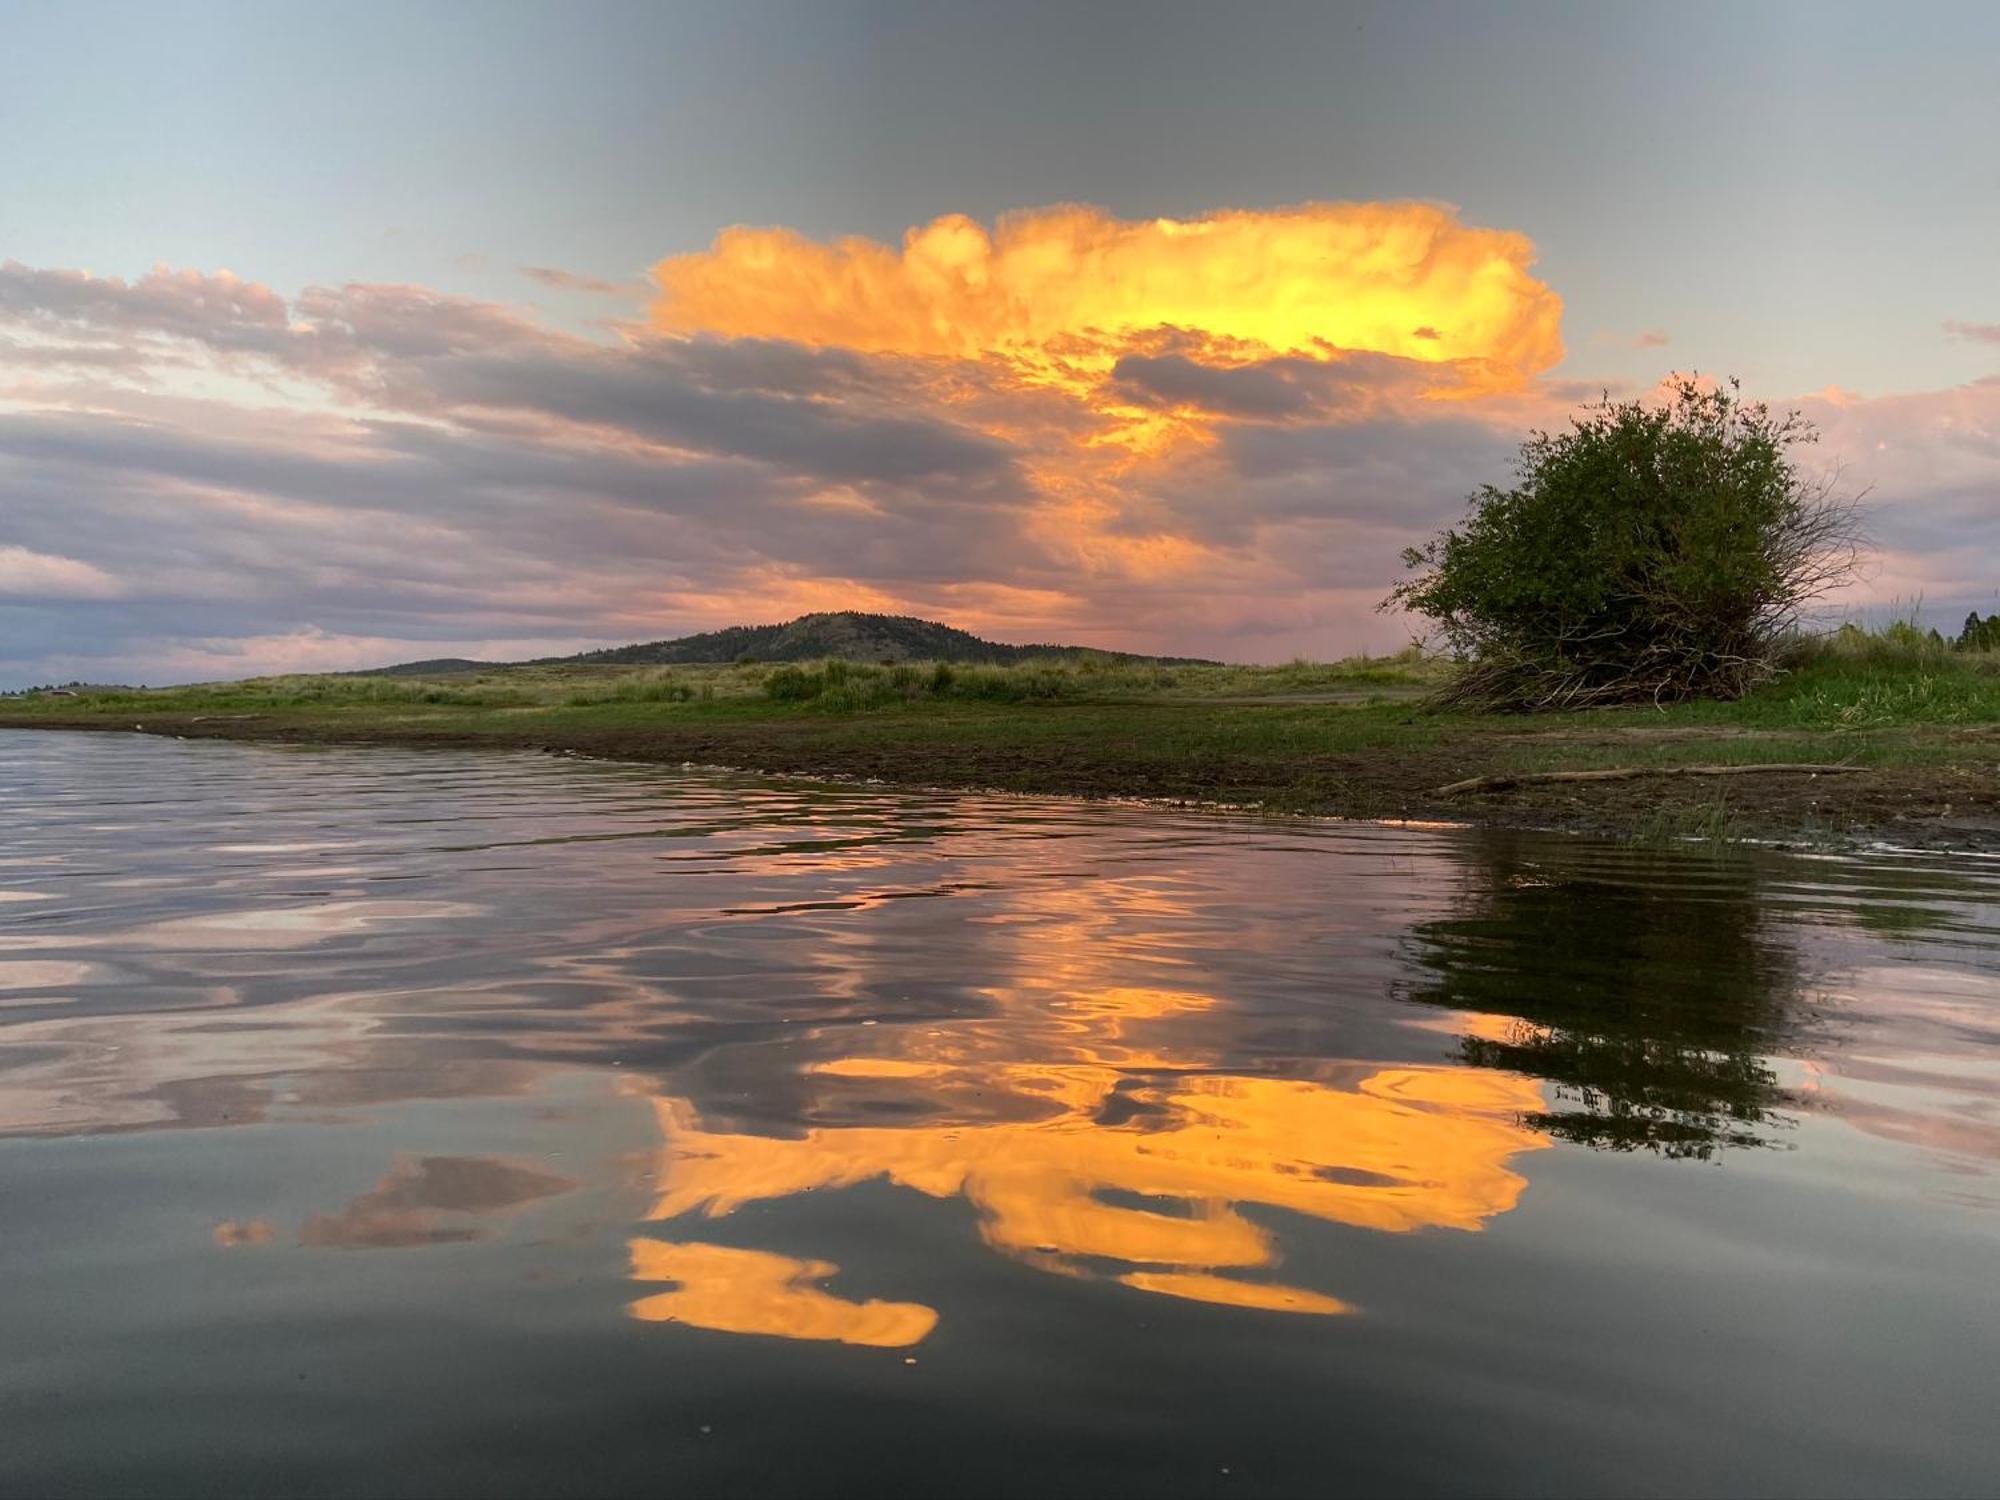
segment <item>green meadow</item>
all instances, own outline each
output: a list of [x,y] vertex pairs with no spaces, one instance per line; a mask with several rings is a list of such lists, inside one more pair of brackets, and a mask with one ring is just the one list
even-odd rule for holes
[[[795,664],[516,666],[417,677],[357,675],[271,677],[166,689],[42,691],[0,698],[0,723],[300,742],[484,745],[956,787],[1223,802],[1285,812],[1558,824],[1636,836],[1845,836],[1885,833],[1978,843],[2000,810],[2000,650],[1962,648],[1901,624],[1799,641],[1776,678],[1740,699],[1525,715],[1437,710],[1430,701],[1453,669],[1421,654],[1262,666],[1153,665],[1081,656],[1003,666],[827,660]],[[1841,765],[1840,775],[1785,773],[1521,785],[1494,792],[1441,795],[1438,789],[1460,779],[1596,769],[1770,764]]]

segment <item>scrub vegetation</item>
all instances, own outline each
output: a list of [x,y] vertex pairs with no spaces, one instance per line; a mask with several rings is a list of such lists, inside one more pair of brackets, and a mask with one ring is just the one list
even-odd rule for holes
[[1855,506],[1835,495],[1833,477],[1812,477],[1794,454],[1816,436],[1804,419],[1741,400],[1734,384],[1711,388],[1684,379],[1666,404],[1605,400],[1576,418],[1564,433],[1535,433],[1521,448],[1514,487],[1483,486],[1463,523],[1404,556],[1413,573],[1384,604],[1430,618],[1459,665],[1443,697],[1462,706],[1500,710],[1545,710],[1607,704],[1738,697],[1779,675],[1806,610],[1853,575],[1860,551]]

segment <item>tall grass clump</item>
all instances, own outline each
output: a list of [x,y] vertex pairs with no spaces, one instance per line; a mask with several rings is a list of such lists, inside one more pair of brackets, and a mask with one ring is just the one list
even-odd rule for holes
[[1007,665],[939,662],[877,665],[836,659],[766,668],[761,679],[761,694],[773,702],[808,704],[824,709],[866,709],[908,702],[953,701],[1023,704],[1086,700],[1108,703],[1166,697],[1190,700],[1323,695],[1361,688],[1424,687],[1436,681],[1438,668],[1420,651],[1413,648],[1395,656],[1322,663],[1299,661],[1277,667],[1163,663],[1082,653],[1031,659]]
[[1492,710],[1541,710],[1615,703],[1737,697],[1772,678],[1807,606],[1853,575],[1859,549],[1855,507],[1799,468],[1792,451],[1816,438],[1805,419],[1741,400],[1735,384],[1710,389],[1684,379],[1664,405],[1605,399],[1556,434],[1536,433],[1521,447],[1513,488],[1482,487],[1463,523],[1404,555],[1413,573],[1383,603],[1432,619],[1461,668],[1440,696],[1451,705]]
[[944,700],[1003,702],[1049,701],[1078,696],[1085,690],[1085,673],[1067,663],[1029,662],[1010,666],[939,663],[869,664],[835,658],[815,663],[780,666],[764,677],[764,695],[772,701],[805,704],[828,711],[855,711],[882,707],[896,703]]
[[696,686],[669,671],[631,673],[609,681],[595,682],[568,695],[567,702],[570,706],[588,706],[617,703],[682,703],[694,700],[698,695]]
[[1832,633],[1794,640],[1786,657],[1787,677],[1746,704],[1766,720],[1803,728],[1858,730],[1905,724],[1969,724],[2000,720],[2000,652],[1965,648],[1907,618],[1873,631],[1848,622]]
[[530,696],[513,687],[482,678],[452,682],[359,675],[326,675],[258,678],[179,691],[185,694],[206,693],[220,703],[248,707],[311,707],[429,705],[468,707],[512,706],[532,701]]

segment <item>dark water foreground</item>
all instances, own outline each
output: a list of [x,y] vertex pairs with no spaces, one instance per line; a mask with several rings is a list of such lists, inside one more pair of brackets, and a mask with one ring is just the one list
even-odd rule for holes
[[2000,1473],[2000,864],[1963,859],[1658,856],[1518,833],[1291,824],[1114,807],[806,786],[513,755],[305,750],[17,732],[0,751],[0,1492],[466,1494],[1993,1493]]

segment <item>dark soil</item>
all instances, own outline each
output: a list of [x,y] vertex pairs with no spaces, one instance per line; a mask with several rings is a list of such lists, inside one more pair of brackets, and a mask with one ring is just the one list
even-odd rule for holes
[[[1014,746],[943,738],[921,744],[829,737],[823,723],[796,719],[741,724],[590,728],[524,724],[520,733],[386,721],[359,725],[258,715],[157,717],[142,732],[284,743],[513,748],[652,763],[692,763],[766,773],[1096,798],[1107,797],[1250,805],[1291,813],[1570,829],[1614,837],[1722,834],[1827,845],[1877,840],[1915,847],[2000,850],[2000,768],[1989,753],[1939,764],[1889,765],[1836,776],[1787,774],[1532,785],[1440,798],[1437,787],[1497,768],[1507,747],[1528,738],[1586,752],[1589,765],[1629,764],[1637,738],[1726,741],[1741,730],[1606,731],[1589,734],[1469,729],[1446,744],[1273,760],[1212,751],[1150,760],[1084,739]],[[67,721],[38,717],[39,728],[136,729],[80,715]]]

